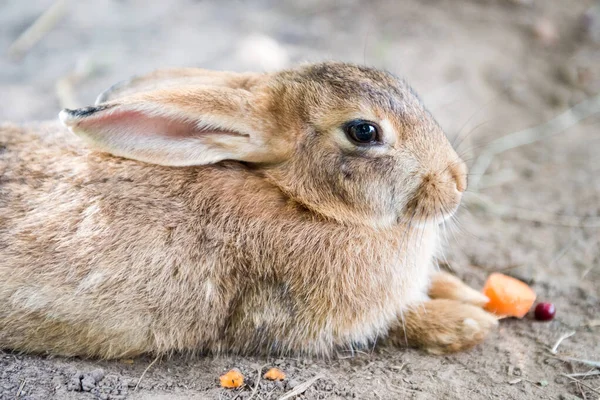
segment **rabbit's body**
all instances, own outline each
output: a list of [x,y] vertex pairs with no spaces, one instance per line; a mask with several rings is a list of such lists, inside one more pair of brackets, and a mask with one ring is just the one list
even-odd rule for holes
[[[159,167],[91,152],[72,133],[54,123],[34,131],[6,125],[0,128],[0,142],[5,148],[0,157],[1,185],[0,216],[1,226],[0,275],[8,279],[0,285],[0,325],[20,327],[1,336],[1,342],[22,350],[78,354],[84,349],[91,355],[110,357],[175,350],[222,349],[237,351],[300,351],[326,353],[336,345],[362,344],[384,334],[406,306],[423,300],[434,248],[430,239],[418,248],[407,226],[399,225],[387,231],[357,229],[322,220],[288,202],[281,192],[249,169],[237,163],[185,168]],[[197,238],[194,242],[183,241],[181,236]]]
[[[161,166],[93,151],[80,139],[56,123],[22,127],[0,124],[0,348],[68,355],[98,356],[108,358],[175,351],[292,352],[327,354],[337,347],[362,346],[395,329],[407,330],[409,342],[422,345],[423,329],[442,330],[444,341],[457,342],[455,350],[479,342],[492,324],[483,311],[463,303],[442,304],[448,323],[439,320],[422,323],[415,311],[424,304],[440,305],[426,296],[438,243],[438,224],[414,223],[413,219],[383,223],[378,208],[373,222],[356,223],[357,212],[367,212],[364,207],[332,207],[331,199],[337,195],[348,201],[353,192],[340,187],[337,194],[313,202],[315,193],[293,180],[300,166],[276,162],[266,165],[232,161],[189,167]],[[462,335],[470,312],[481,326],[462,342],[451,335]],[[81,118],[107,108],[101,107],[78,112]],[[365,159],[341,159],[342,167]],[[345,170],[344,178],[358,180]],[[406,312],[408,320],[403,327],[400,322]],[[453,297],[468,297],[461,286],[462,294]]]

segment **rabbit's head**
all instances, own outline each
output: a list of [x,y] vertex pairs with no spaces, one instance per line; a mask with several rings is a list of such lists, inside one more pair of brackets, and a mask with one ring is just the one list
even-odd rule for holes
[[159,71],[113,87],[100,96],[95,106],[76,110],[63,110],[60,115],[64,124],[98,148],[115,155],[155,164],[170,166],[204,165],[226,160],[242,161],[266,178],[292,199],[311,211],[343,223],[356,223],[382,227],[404,222],[422,223],[427,221],[440,223],[455,211],[466,188],[466,166],[455,152],[443,132],[407,84],[391,74],[374,69],[341,63],[322,63],[271,74],[240,74],[191,69]]

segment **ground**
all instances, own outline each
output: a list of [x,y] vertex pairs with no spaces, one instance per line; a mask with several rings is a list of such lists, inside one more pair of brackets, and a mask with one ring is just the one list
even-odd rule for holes
[[[539,300],[555,302],[558,312],[553,322],[541,323],[530,318],[502,320],[499,327],[484,343],[470,351],[448,356],[431,356],[417,350],[378,346],[368,353],[341,354],[332,360],[283,358],[222,357],[214,358],[175,356],[170,358],[103,361],[29,356],[0,351],[0,399],[120,399],[276,399],[315,376],[321,376],[299,398],[422,399],[600,399],[600,376],[589,366],[567,357],[600,361],[600,114],[582,118],[600,109],[600,5],[586,0],[538,0],[316,1],[140,1],[58,2],[58,18],[33,46],[10,45],[54,2],[50,0],[10,1],[0,4],[0,120],[23,121],[54,119],[61,107],[91,104],[101,90],[133,74],[167,66],[194,66],[238,70],[267,70],[306,61],[329,59],[350,61],[388,69],[411,82],[474,170],[457,231],[448,235],[446,259],[456,274],[478,289],[492,271],[502,271],[527,281],[537,291]],[[246,385],[239,390],[220,389],[217,377],[235,366],[246,375]],[[287,380],[276,384],[261,379],[254,393],[259,367],[276,365],[287,373]],[[535,142],[499,152],[501,147],[522,137],[502,137],[526,128],[542,125],[532,133]],[[562,342],[555,356],[549,350],[560,336],[576,332]],[[483,155],[495,154],[487,171],[480,168]],[[596,375],[572,378],[561,375],[590,371]],[[553,119],[580,102],[585,102],[572,113]]]

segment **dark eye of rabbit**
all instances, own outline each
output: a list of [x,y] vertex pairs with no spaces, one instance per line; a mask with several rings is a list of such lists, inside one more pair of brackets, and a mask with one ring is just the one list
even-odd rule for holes
[[349,122],[344,125],[344,131],[350,140],[355,143],[359,145],[372,145],[380,143],[380,139],[379,130],[377,126],[373,123],[361,120],[355,120]]

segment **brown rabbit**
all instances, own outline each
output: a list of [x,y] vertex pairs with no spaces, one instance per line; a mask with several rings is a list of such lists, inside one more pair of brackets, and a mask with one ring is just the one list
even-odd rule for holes
[[26,126],[0,125],[0,348],[31,352],[109,358],[180,351],[331,354],[335,349],[364,346],[386,336],[394,343],[416,345],[435,353],[457,351],[481,342],[497,320],[479,307],[487,298],[452,276],[435,271],[434,258],[439,248],[440,223],[455,212],[466,186],[466,169],[437,124],[405,82],[383,71],[340,63],[323,63],[272,74],[239,74],[190,69],[160,71],[110,88],[93,107],[61,111],[60,118],[69,130],[52,123]]

